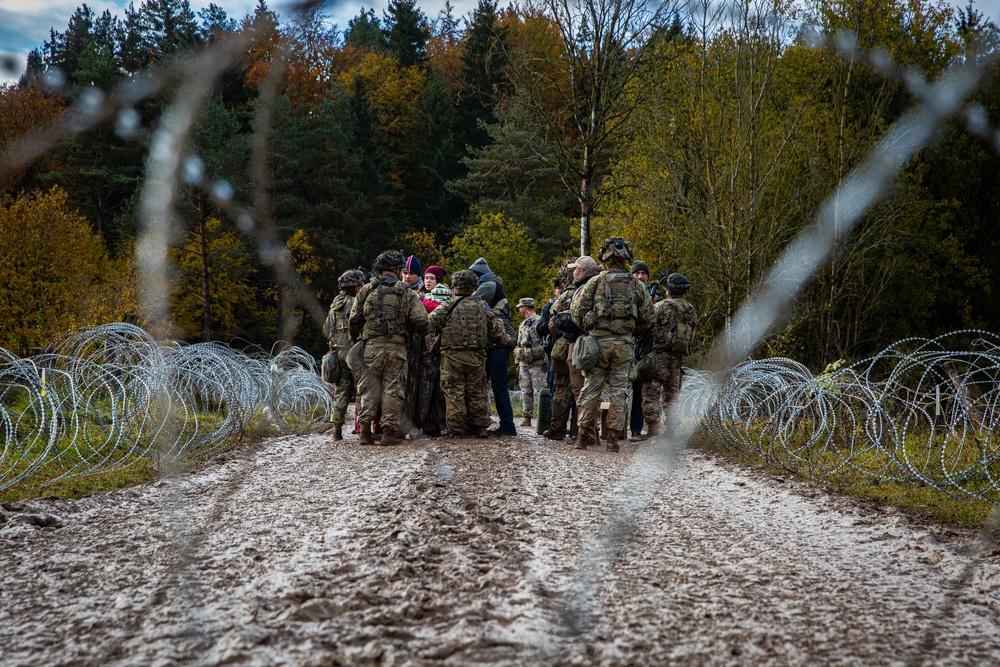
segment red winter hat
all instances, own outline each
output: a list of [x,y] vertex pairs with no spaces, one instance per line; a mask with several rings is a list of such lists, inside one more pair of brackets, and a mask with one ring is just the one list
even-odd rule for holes
[[438,266],[434,265],[427,268],[423,275],[432,274],[436,276],[439,282],[444,282],[444,278],[447,272],[443,267]]

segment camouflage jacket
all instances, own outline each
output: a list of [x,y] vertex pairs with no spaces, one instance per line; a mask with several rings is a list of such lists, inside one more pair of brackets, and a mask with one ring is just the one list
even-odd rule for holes
[[647,329],[652,323],[654,314],[651,299],[644,285],[623,269],[605,270],[591,279],[574,293],[570,308],[574,323],[589,334],[596,336],[615,335],[627,335]]
[[390,273],[385,273],[363,286],[356,297],[349,319],[349,327],[352,340],[378,340],[384,342],[406,343],[409,334],[425,335],[428,331],[428,317],[419,295],[404,282],[399,280]]
[[515,357],[518,362],[526,364],[536,364],[544,361],[545,355],[542,338],[536,328],[539,319],[539,315],[534,315],[520,323],[517,333],[517,344],[515,350]]
[[336,296],[332,303],[326,320],[323,326],[323,332],[328,340],[330,350],[350,347],[352,343],[349,328],[349,320],[355,297],[341,293]]
[[500,318],[495,315],[481,298],[474,296],[453,296],[432,312],[429,318],[430,331],[441,333],[441,350],[465,350],[484,351],[490,343],[507,347],[513,346],[514,340],[507,332]]

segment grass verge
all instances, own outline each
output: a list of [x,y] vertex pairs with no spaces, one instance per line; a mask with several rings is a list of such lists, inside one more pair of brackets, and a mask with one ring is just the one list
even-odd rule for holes
[[967,496],[956,498],[931,486],[911,481],[895,481],[859,480],[856,471],[846,468],[836,471],[825,471],[821,474],[803,464],[776,464],[755,453],[736,448],[723,446],[708,438],[697,436],[691,443],[701,449],[721,456],[733,462],[765,470],[777,474],[790,474],[798,479],[820,484],[832,492],[842,495],[872,501],[878,505],[895,507],[914,517],[955,525],[970,526],[981,524],[986,520],[994,506],[988,502]]
[[240,436],[231,437],[207,452],[194,451],[181,461],[170,461],[169,466],[161,465],[154,456],[134,456],[128,461],[124,456],[113,462],[121,465],[110,471],[71,476],[54,482],[50,481],[73,469],[75,461],[68,457],[51,460],[22,481],[0,491],[0,501],[13,502],[44,497],[61,498],[78,498],[96,493],[127,488],[157,479],[168,470],[172,473],[182,470],[194,470],[221,453],[246,445],[256,443],[267,437],[279,434],[264,419],[255,420]]

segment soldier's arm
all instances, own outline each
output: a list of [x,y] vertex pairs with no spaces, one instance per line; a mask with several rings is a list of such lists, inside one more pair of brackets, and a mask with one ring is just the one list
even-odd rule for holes
[[357,341],[362,331],[364,323],[364,304],[370,291],[370,283],[361,289],[357,297],[348,322],[349,332],[352,340]]
[[587,330],[585,319],[592,310],[597,281],[595,278],[591,278],[588,282],[575,293],[572,298],[570,307],[570,311],[573,323],[582,330]]
[[331,317],[332,313],[332,308],[331,308],[323,325],[322,330],[325,338],[329,338],[331,333],[332,327]]
[[428,333],[429,327],[429,320],[427,312],[420,299],[414,291],[408,289],[407,293],[410,299],[409,320],[412,332],[421,335]]
[[450,306],[451,300],[449,300],[433,311],[428,315],[429,331],[436,333],[441,331],[452,309]]
[[652,301],[648,292],[645,289],[635,290],[635,296],[637,308],[637,316],[636,331],[645,331],[651,326],[654,320],[654,311]]
[[495,316],[492,312],[488,312],[488,320],[489,324],[487,330],[489,341],[494,344],[510,348],[515,346],[517,341],[509,335],[499,318]]

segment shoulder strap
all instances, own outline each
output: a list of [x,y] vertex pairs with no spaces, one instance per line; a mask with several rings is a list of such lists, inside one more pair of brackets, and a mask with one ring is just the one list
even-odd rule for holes
[[459,303],[466,299],[471,295],[461,295],[456,299],[448,313],[442,326],[442,329],[449,322],[453,315]]

